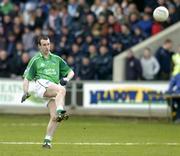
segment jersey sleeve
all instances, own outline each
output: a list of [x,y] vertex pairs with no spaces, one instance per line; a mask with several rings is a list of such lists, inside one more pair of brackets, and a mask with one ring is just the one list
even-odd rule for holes
[[27,67],[23,75],[23,77],[30,81],[34,79],[35,77],[35,60],[33,59],[31,60],[29,61],[31,62],[29,62]]
[[60,76],[63,77],[64,77],[72,70],[64,60],[60,58]]

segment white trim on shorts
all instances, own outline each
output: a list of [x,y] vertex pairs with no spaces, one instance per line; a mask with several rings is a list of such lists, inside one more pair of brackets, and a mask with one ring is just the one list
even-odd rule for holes
[[54,83],[48,80],[43,79],[39,79],[37,80],[31,84],[31,87],[30,85],[29,90],[30,94],[33,94],[36,98],[40,98],[44,100],[45,101],[45,105],[47,106],[50,100],[55,99],[53,98],[48,98],[44,97],[44,92],[45,94],[46,90],[50,85],[50,84],[54,84]]

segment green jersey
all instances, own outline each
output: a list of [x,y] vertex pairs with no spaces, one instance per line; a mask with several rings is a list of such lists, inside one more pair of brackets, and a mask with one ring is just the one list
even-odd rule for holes
[[61,78],[66,76],[71,70],[71,69],[64,60],[60,57],[51,53],[50,52],[48,58],[45,58],[40,52],[32,58],[28,64],[28,65],[24,73],[23,77],[29,80],[29,81],[33,80],[42,79],[48,80],[57,84],[59,83],[59,81]]

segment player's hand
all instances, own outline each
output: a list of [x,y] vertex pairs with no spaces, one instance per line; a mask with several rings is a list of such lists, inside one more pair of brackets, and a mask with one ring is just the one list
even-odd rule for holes
[[22,104],[28,97],[29,99],[30,95],[29,93],[24,93],[22,97],[21,102]]
[[62,78],[60,81],[60,84],[63,86],[67,85],[67,84],[69,81],[69,79],[65,77],[66,78]]

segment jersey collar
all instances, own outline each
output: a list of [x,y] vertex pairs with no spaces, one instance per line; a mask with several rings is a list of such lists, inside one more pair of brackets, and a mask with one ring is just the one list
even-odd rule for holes
[[50,51],[48,57],[49,58],[45,58],[42,54],[43,53],[39,52],[40,53],[40,57],[42,57],[44,59],[50,59],[52,55],[52,53]]

